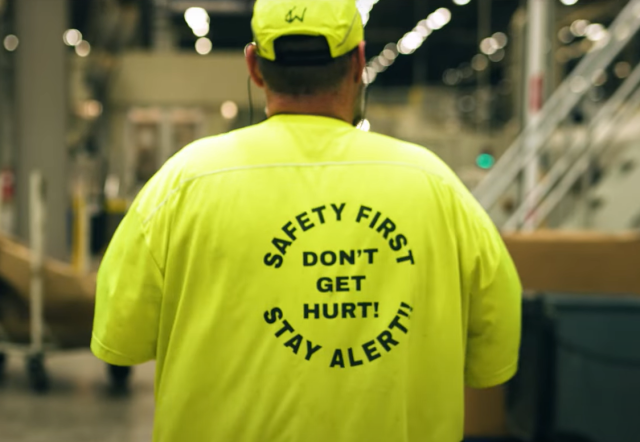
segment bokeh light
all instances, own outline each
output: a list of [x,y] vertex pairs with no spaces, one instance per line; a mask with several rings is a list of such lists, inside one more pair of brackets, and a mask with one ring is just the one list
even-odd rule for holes
[[12,34],[5,36],[3,43],[4,47],[7,51],[11,52],[15,51],[18,47],[19,45],[19,41],[18,37]]
[[197,53],[201,55],[206,55],[212,52],[212,43],[210,39],[208,38],[200,38],[196,41],[195,48]]

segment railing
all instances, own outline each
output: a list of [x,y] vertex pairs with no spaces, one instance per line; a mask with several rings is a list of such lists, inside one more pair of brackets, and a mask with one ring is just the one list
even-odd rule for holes
[[590,160],[600,155],[610,146],[616,135],[616,129],[620,128],[632,118],[640,105],[640,89],[636,89],[640,83],[640,63],[623,84],[593,118],[587,130],[591,137],[586,143],[580,140],[575,141],[561,158],[557,160],[552,168],[527,197],[521,206],[516,210],[503,227],[504,230],[517,230],[524,224],[531,208],[535,208],[536,216],[533,220],[537,227],[557,206],[569,192],[573,186],[589,168]]
[[[544,106],[539,119],[527,127],[501,158],[483,182],[474,190],[474,194],[480,203],[488,210],[494,207],[498,201],[517,181],[519,176],[528,164],[535,161],[554,131],[562,124],[598,78],[636,34],[640,28],[640,0],[630,0],[608,30],[608,37],[598,42],[560,86]],[[580,146],[573,146],[567,154],[552,170],[553,175],[539,184],[537,188],[528,195],[523,204],[507,222],[511,228],[518,227],[523,219],[527,218],[532,202],[539,203],[543,196],[548,194],[551,188],[550,182],[562,176],[572,164],[566,159],[574,155]],[[640,81],[640,73],[636,70],[621,87],[600,112],[600,116],[613,116],[621,107]],[[546,216],[557,203],[542,206],[535,214],[538,220]],[[553,193],[556,199],[565,196],[558,193]],[[568,180],[562,179],[563,189]]]

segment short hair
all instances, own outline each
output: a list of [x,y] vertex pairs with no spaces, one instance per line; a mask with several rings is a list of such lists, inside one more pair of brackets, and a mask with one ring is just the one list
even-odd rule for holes
[[258,65],[265,82],[270,89],[279,94],[293,96],[310,96],[337,91],[340,85],[348,75],[352,57],[357,48],[342,56],[335,59],[331,58],[328,42],[325,37],[305,36],[288,36],[277,39],[274,43],[277,61],[271,61],[258,56]]

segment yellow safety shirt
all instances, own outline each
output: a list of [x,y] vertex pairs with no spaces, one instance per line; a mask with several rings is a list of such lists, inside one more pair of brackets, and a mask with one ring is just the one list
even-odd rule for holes
[[516,372],[520,329],[521,286],[511,260],[492,222],[450,170],[426,149],[377,134],[362,132],[339,120],[317,116],[279,115],[253,127],[195,142],[171,159],[141,192],[115,235],[99,272],[92,351],[100,358],[115,365],[130,365],[157,360],[155,442],[458,442],[463,434],[463,386],[488,387],[505,382]]

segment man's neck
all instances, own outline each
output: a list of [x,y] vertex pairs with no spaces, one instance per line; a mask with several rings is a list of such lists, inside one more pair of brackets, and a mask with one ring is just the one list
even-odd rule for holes
[[353,107],[344,102],[339,96],[331,94],[332,95],[288,97],[289,96],[274,95],[268,96],[268,100],[267,113],[268,117],[280,114],[296,114],[322,116],[342,120],[352,125],[354,112]]

